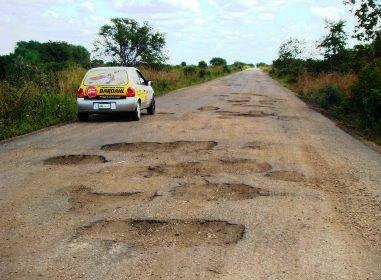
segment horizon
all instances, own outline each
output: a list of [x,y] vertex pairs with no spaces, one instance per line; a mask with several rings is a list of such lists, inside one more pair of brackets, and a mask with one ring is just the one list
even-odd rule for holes
[[[349,8],[340,1],[334,4],[330,1],[304,0],[278,0],[274,1],[244,0],[237,1],[199,0],[185,0],[135,1],[116,0],[107,2],[102,0],[89,1],[61,0],[54,1],[46,0],[36,1],[25,8],[25,0],[16,0],[11,3],[6,2],[2,3],[3,11],[3,16],[0,20],[0,30],[3,35],[3,39],[0,44],[0,54],[4,55],[13,52],[16,42],[33,40],[41,42],[52,41],[65,41],[71,44],[84,46],[87,50],[92,51],[92,45],[101,26],[114,17],[123,17],[132,18],[140,22],[146,21],[157,30],[166,34],[166,49],[169,59],[166,63],[176,65],[184,61],[188,64],[196,64],[201,60],[209,61],[212,57],[224,57],[231,65],[235,60],[255,64],[261,62],[270,63],[277,57],[279,45],[290,37],[297,37],[306,41],[308,55],[318,56],[314,43],[324,35],[325,19],[346,21],[346,31],[351,35],[356,21]],[[356,43],[353,39],[349,39],[349,45]]]

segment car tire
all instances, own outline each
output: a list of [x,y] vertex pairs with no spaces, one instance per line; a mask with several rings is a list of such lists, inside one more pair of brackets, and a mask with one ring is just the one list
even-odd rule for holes
[[147,113],[150,115],[154,115],[155,113],[155,100],[153,96],[150,106],[147,108]]
[[84,122],[88,121],[89,117],[89,113],[78,113],[78,119],[80,122]]
[[132,119],[135,121],[139,121],[141,117],[141,106],[139,101],[136,106],[136,108],[132,114]]

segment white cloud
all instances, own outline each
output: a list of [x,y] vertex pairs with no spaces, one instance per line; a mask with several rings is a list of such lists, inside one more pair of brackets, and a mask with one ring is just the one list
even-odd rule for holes
[[338,20],[341,18],[342,14],[339,8],[332,6],[328,6],[324,7],[320,6],[312,6],[310,9],[311,13],[316,16],[324,19],[326,18],[332,20]]
[[84,9],[88,11],[89,12],[95,12],[95,4],[93,2],[89,1],[85,1],[81,3],[80,3],[79,7]]

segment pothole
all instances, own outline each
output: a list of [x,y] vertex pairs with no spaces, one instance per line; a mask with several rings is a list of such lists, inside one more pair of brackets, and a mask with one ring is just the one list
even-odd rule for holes
[[43,164],[50,165],[77,165],[86,164],[99,163],[103,163],[107,162],[106,158],[102,156],[96,155],[65,155],[61,156],[58,156],[46,159]]
[[265,172],[271,170],[271,165],[266,162],[258,162],[254,160],[246,159],[233,159],[231,160],[216,160],[200,162],[186,162],[175,164],[169,165],[165,165],[151,166],[140,172],[138,171],[143,177],[160,176],[164,175],[177,178],[182,177],[193,176],[196,174],[203,176],[207,176],[211,174],[220,173],[248,174],[251,173],[260,173]]
[[244,145],[243,148],[251,149],[255,150],[259,150],[263,148],[264,144],[262,142],[258,141],[252,141],[254,142],[249,142]]
[[216,112],[221,116],[219,117],[262,117],[273,116],[276,114],[272,113],[268,113],[261,111],[255,111],[243,112],[225,111],[220,111]]
[[250,99],[244,99],[240,100],[227,100],[227,102],[234,104],[242,104],[247,103],[251,101]]
[[218,143],[214,141],[177,141],[175,142],[166,142],[162,143],[158,142],[147,142],[125,143],[118,143],[106,145],[102,146],[101,150],[109,151],[128,152],[151,153],[162,153],[169,152],[180,151],[184,153],[205,151],[212,150]]
[[71,211],[91,212],[103,210],[108,209],[112,209],[133,203],[147,201],[151,198],[141,192],[97,192],[92,189],[85,186],[78,186],[80,187],[75,187],[68,191],[67,194],[69,197],[69,201],[71,205]]
[[222,184],[207,183],[201,184],[180,186],[175,188],[171,191],[172,196],[178,199],[189,201],[195,200],[218,201],[232,201],[245,200],[252,199],[259,196],[269,196],[270,194],[268,191],[258,188],[243,184],[232,184],[226,183]]
[[288,171],[280,170],[278,171],[273,171],[266,174],[265,176],[275,180],[289,181],[294,182],[301,182],[306,180],[305,176],[301,173],[294,171]]
[[206,106],[198,108],[199,111],[216,111],[220,109],[219,107],[211,106]]
[[178,247],[211,246],[224,246],[233,245],[243,238],[245,227],[241,225],[234,224],[224,221],[182,220],[136,220],[131,219],[127,220],[102,220],[83,227],[78,230],[75,239],[96,240],[110,241],[127,243],[129,246],[146,248],[155,247]]

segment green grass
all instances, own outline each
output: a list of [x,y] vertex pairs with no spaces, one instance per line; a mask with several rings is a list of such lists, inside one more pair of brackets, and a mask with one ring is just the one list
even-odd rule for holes
[[335,107],[327,108],[323,108],[316,98],[311,93],[306,95],[301,88],[299,88],[297,83],[293,81],[292,76],[280,76],[273,74],[270,71],[269,75],[275,80],[279,82],[279,83],[293,92],[311,107],[317,110],[321,113],[333,120],[343,129],[349,133],[359,136],[373,142],[378,145],[381,145],[381,135],[376,130],[365,127],[362,122],[360,118],[355,114],[349,114],[345,112],[339,108]]

